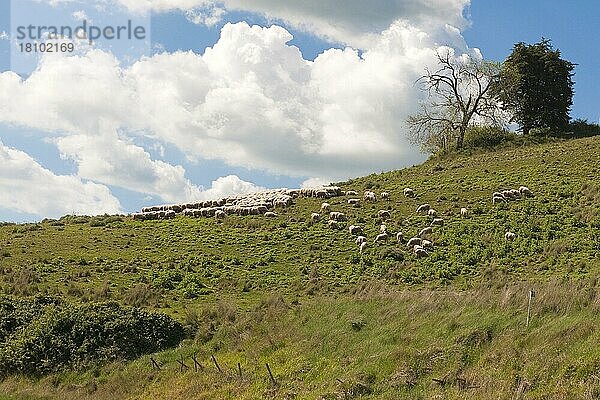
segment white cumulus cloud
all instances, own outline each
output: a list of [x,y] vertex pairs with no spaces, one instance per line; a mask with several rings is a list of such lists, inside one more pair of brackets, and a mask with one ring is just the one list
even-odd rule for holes
[[121,212],[121,206],[119,200],[112,195],[106,186],[91,182],[83,181],[79,177],[67,175],[56,175],[49,170],[44,168],[27,154],[23,152],[6,146],[0,141],[0,207],[15,212],[33,214],[48,217],[56,217],[68,214],[88,214],[92,215],[107,213],[115,214]]
[[[116,165],[123,162],[120,151],[96,151],[95,140],[82,139],[103,136],[107,126],[126,135],[146,136],[155,141],[176,146],[192,160],[217,159],[229,164],[289,176],[340,179],[386,169],[394,169],[419,162],[424,158],[405,138],[404,120],[416,109],[422,94],[413,82],[435,61],[434,53],[440,48],[440,39],[461,51],[471,52],[456,29],[446,29],[433,35],[402,21],[397,21],[379,35],[371,47],[360,53],[352,48],[327,50],[313,61],[303,59],[299,49],[287,43],[293,38],[285,28],[274,26],[265,28],[244,23],[226,24],[217,43],[201,55],[190,52],[164,53],[144,58],[125,68],[109,53],[93,49],[78,55],[46,55],[33,74],[25,80],[10,72],[0,74],[0,121],[51,131],[67,137],[56,141],[63,144],[63,153],[78,161],[82,175],[114,184],[107,171],[100,168],[100,158]],[[176,167],[163,165],[157,160],[150,160],[144,150],[119,145],[124,156],[138,159],[148,170],[138,189],[172,198],[176,190],[190,187],[181,173],[169,174],[172,183],[162,187],[156,185],[159,171],[177,171]],[[119,141],[113,136],[101,146]]]
[[201,197],[201,188],[191,183],[185,176],[185,169],[181,166],[175,166],[160,160],[152,160],[149,154],[142,148],[119,138],[117,134],[113,132],[101,135],[70,135],[54,139],[60,151],[61,157],[73,160],[78,167],[78,176],[87,179],[115,186],[126,188],[133,191],[160,196],[165,202],[182,202],[194,200]]
[[249,182],[244,181],[235,175],[229,175],[227,176],[218,178],[212,182],[211,187],[202,191],[199,197],[199,200],[211,200],[223,198],[229,196],[249,193],[258,192],[266,189]]
[[471,0],[400,0],[378,1],[350,0],[221,0],[115,0],[134,12],[145,12],[150,11],[163,12],[175,10],[189,11],[199,8],[205,10],[212,8],[248,12],[263,15],[271,19],[280,20],[293,27],[311,32],[334,41],[361,47],[366,45],[370,40],[399,19],[409,21],[413,25],[425,30],[433,30],[448,24],[461,28],[468,24],[463,15],[464,8],[469,4]]

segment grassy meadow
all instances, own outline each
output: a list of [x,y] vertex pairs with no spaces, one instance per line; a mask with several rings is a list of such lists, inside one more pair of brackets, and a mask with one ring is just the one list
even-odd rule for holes
[[[420,166],[358,178],[338,184],[345,190],[390,192],[390,199],[353,207],[347,203],[348,196],[328,199],[334,211],[343,211],[349,219],[341,230],[328,229],[326,221],[311,223],[310,213],[319,211],[321,200],[303,197],[271,219],[260,216],[229,216],[225,219],[181,217],[164,221],[134,221],[125,216],[69,217],[32,224],[1,224],[0,229],[0,294],[14,298],[41,296],[59,297],[73,303],[108,302],[164,313],[183,325],[186,338],[178,347],[137,358],[64,369],[42,375],[6,374],[0,382],[0,399],[117,399],[238,399],[399,399],[598,398],[600,394],[600,281],[600,137],[503,148],[495,151],[433,158]],[[378,210],[392,210],[387,230],[410,238],[430,223],[430,218],[414,211],[422,203],[429,203],[445,222],[432,233],[434,248],[426,258],[417,258],[403,242],[372,243],[382,222]],[[492,191],[528,186],[535,196],[493,206]],[[370,244],[362,255],[346,227],[351,224],[362,225]],[[536,290],[531,309],[531,323],[526,327],[529,290]],[[414,188],[416,198],[403,197],[404,187]],[[507,230],[517,234],[513,242],[503,239]],[[469,218],[460,218],[461,206],[470,210]],[[150,357],[162,367],[153,367]]]

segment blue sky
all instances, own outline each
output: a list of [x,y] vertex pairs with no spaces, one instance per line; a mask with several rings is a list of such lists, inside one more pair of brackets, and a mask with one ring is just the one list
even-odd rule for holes
[[556,0],[540,1],[529,1],[507,0],[499,2],[498,1],[473,1],[467,12],[473,25],[463,33],[469,45],[480,48],[485,57],[501,61],[511,52],[513,44],[518,42],[535,43],[542,37],[551,39],[554,47],[561,50],[562,57],[574,63],[578,64],[575,69],[575,92],[572,117],[589,119],[589,121],[598,123],[600,119],[600,107],[597,94],[600,90],[597,74],[600,69],[600,56],[594,47],[597,37],[597,26],[600,26],[600,2],[587,0],[573,2]]
[[[100,26],[120,23],[128,17],[150,29],[147,42],[98,42],[91,48],[78,49],[78,57],[51,57],[40,67],[37,58],[26,65],[10,61],[10,42],[3,33],[11,34],[10,1],[1,0],[0,13],[0,90],[0,154],[0,221],[29,221],[71,213],[132,212],[145,205],[238,193],[268,187],[292,187],[330,181],[412,165],[425,158],[403,136],[399,126],[419,101],[419,94],[411,83],[427,64],[435,46],[448,45],[463,53],[479,47],[485,58],[503,61],[518,40],[530,43],[549,37],[565,58],[577,64],[575,94],[572,117],[599,122],[600,110],[596,95],[600,85],[594,73],[600,69],[600,58],[592,47],[600,17],[600,5],[593,1],[472,1],[462,0],[374,2],[347,1],[345,10],[324,2],[271,2],[230,0],[188,10],[179,2],[152,1],[153,10],[142,0],[109,0],[118,3],[108,11],[95,7],[96,1],[50,4],[48,0],[13,1],[12,18],[34,24],[77,24],[74,12],[84,11],[87,18]],[[283,27],[258,30],[251,25]],[[446,28],[447,24],[458,27],[460,34]],[[21,81],[16,81],[11,71],[19,73]],[[195,54],[181,55],[191,49]]]

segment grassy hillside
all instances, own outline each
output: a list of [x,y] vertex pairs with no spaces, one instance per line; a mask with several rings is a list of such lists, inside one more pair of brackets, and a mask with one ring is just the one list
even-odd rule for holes
[[[229,216],[221,223],[214,219],[178,217],[168,221],[134,221],[124,217],[70,217],[33,224],[0,226],[0,288],[3,293],[19,296],[42,294],[59,295],[75,301],[108,300],[164,311],[185,324],[189,339],[179,348],[153,356],[165,365],[159,372],[152,369],[148,356],[131,363],[102,365],[90,370],[55,374],[39,379],[12,376],[0,383],[0,393],[29,398],[116,398],[429,398],[437,394],[445,398],[569,397],[595,398],[600,392],[596,326],[598,322],[600,244],[600,139],[590,138],[430,161],[412,168],[364,177],[340,184],[345,190],[389,192],[392,199],[356,208],[347,205],[347,196],[329,199],[333,209],[348,214],[348,224],[359,224],[371,240],[379,230],[378,210],[391,209],[388,231],[402,231],[408,239],[429,223],[430,218],[414,213],[417,205],[429,202],[446,222],[433,232],[434,249],[427,258],[417,259],[407,247],[393,242],[370,245],[362,256],[347,229],[331,230],[324,222],[310,223],[310,213],[318,211],[321,200],[301,198],[273,219],[256,216]],[[492,205],[491,192],[527,185],[536,196],[504,204]],[[535,289],[532,325],[525,327],[528,289]],[[205,370],[179,372],[178,358],[191,367],[194,352]],[[416,190],[416,198],[405,198],[401,191],[408,186]],[[209,357],[214,354],[223,368],[220,374]],[[517,235],[514,242],[503,240],[508,229]],[[265,366],[268,361],[277,382],[271,382]],[[470,218],[460,218],[460,207],[470,209]],[[237,375],[237,362],[242,368],[242,378]]]

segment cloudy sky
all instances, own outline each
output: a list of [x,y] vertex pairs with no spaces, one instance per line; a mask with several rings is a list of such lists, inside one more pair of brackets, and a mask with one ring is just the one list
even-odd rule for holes
[[[600,63],[590,46],[599,9],[592,0],[570,5],[563,1],[394,0],[390,1],[334,0],[87,0],[1,0],[0,5],[0,221],[30,221],[72,213],[83,214],[131,212],[145,205],[216,197],[261,189],[319,184],[416,164],[426,158],[404,138],[404,120],[415,110],[422,95],[414,83],[440,47],[461,53],[503,61],[516,41],[535,42],[543,36],[551,38],[566,58],[578,64],[573,115],[597,122],[600,116],[595,95],[600,87],[594,75]],[[99,40],[93,42],[74,40],[72,53],[31,55],[21,53],[18,26],[80,26],[84,20],[89,25],[115,27],[132,23],[145,29],[145,39]]]

